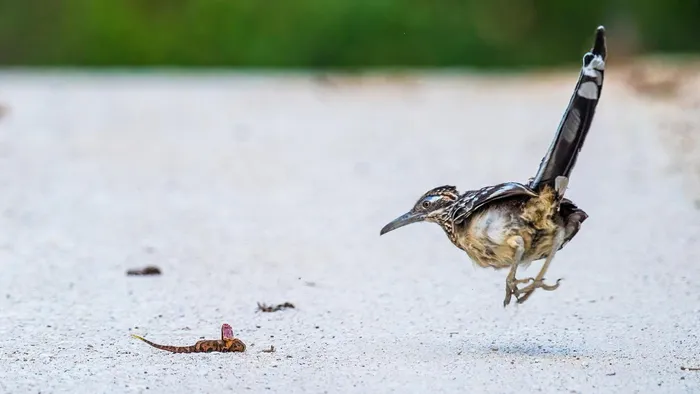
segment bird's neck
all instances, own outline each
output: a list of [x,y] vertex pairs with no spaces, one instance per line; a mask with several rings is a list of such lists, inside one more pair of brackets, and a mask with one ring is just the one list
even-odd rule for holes
[[448,214],[449,210],[446,209],[438,216],[436,221],[444,231],[452,243],[458,246],[455,225]]

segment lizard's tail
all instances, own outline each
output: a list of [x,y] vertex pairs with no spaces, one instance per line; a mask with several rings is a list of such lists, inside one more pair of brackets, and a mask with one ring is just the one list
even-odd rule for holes
[[605,63],[607,56],[605,30],[603,26],[599,26],[596,31],[596,36],[592,49],[584,55],[582,67],[578,81],[573,94],[549,149],[542,160],[536,176],[531,179],[529,186],[537,191],[547,186],[557,189],[557,178],[562,177],[565,183],[570,175],[591,125],[602,90],[603,86]]
[[167,346],[154,343],[140,336],[133,334],[131,334],[132,337],[140,340],[158,349],[175,353],[185,353],[189,352],[189,347]]

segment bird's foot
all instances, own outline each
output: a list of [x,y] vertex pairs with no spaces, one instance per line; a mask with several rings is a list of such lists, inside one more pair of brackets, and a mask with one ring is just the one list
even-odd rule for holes
[[517,296],[517,303],[520,304],[524,303],[532,294],[535,290],[539,288],[547,291],[551,291],[556,290],[559,286],[562,279],[557,279],[556,283],[549,285],[544,283],[544,278],[537,280],[534,278],[527,278],[533,282],[518,291],[523,296]]
[[505,298],[503,302],[503,306],[506,307],[511,301],[513,294],[518,300],[522,290],[517,287],[518,284],[526,284],[530,282],[534,282],[534,278],[519,279],[511,278],[510,277],[506,279],[506,288],[505,290],[506,294]]

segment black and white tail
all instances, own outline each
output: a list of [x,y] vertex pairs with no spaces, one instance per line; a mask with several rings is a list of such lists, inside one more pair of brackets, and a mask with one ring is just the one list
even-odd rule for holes
[[[596,31],[596,35],[594,45],[590,52],[586,53],[583,58],[583,64],[579,78],[573,94],[552,143],[542,161],[535,177],[531,179],[529,186],[537,191],[547,185],[558,189],[556,182],[567,181],[574,166],[587,134],[590,128],[602,90],[606,57],[607,56],[605,30],[603,26],[599,26]],[[558,181],[558,177],[565,177]]]

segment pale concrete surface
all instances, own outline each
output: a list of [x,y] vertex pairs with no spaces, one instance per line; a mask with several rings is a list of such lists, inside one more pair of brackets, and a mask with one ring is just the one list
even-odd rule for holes
[[[664,130],[674,124],[681,104],[639,96],[609,73],[598,114],[571,181],[569,196],[591,215],[579,234],[557,257],[547,278],[565,277],[559,291],[537,293],[523,306],[502,308],[504,273],[478,269],[433,225],[414,225],[380,237],[379,228],[412,205],[428,187],[454,183],[462,190],[508,180],[524,181],[535,172],[570,97],[577,70],[558,76],[491,78],[440,76],[411,78],[320,81],[305,77],[139,75],[135,76],[0,74],[0,101],[10,109],[0,121],[0,262],[0,393],[263,392],[296,393],[531,393],[677,393],[700,392],[700,372],[681,371],[680,366],[700,367],[700,210],[689,181],[698,175],[676,159],[693,160],[692,142],[672,143]],[[133,332],[164,344],[192,344],[202,336],[214,338],[225,321],[250,348],[243,354],[171,355],[128,337]],[[268,314],[255,312],[257,302],[293,302],[297,309]],[[125,270],[150,264],[161,266],[162,277],[126,277]],[[277,353],[260,353],[273,344]]]

